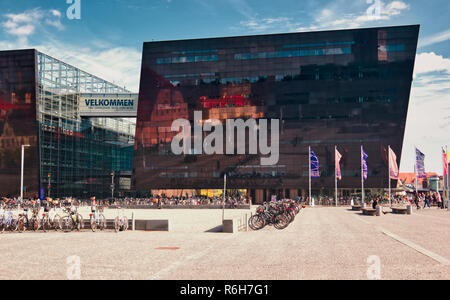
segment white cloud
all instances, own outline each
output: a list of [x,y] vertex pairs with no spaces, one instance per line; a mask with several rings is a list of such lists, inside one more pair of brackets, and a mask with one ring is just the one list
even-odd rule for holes
[[54,41],[41,45],[36,45],[32,46],[40,51],[63,61],[94,75],[123,87],[125,87],[133,92],[138,92],[139,88],[141,59],[142,53],[137,49],[125,47],[112,47],[105,49],[78,48],[74,45]]
[[418,46],[419,48],[428,46],[433,45],[437,43],[443,42],[449,40],[450,40],[450,30],[445,30],[447,31],[440,32],[431,36],[427,37],[424,38],[419,41],[419,45]]
[[343,14],[340,7],[335,3],[332,3],[329,7],[321,9],[321,10],[314,19],[315,23],[308,26],[298,27],[296,31],[322,30],[325,29],[335,29],[358,28],[372,22],[390,20],[392,17],[400,15],[404,11],[409,9],[409,5],[402,1],[393,1],[386,3],[379,0],[379,7],[376,1],[364,11],[359,13],[351,13]]
[[[91,41],[92,48],[81,48],[77,45],[52,39],[52,34],[43,26],[47,25],[63,31],[64,27],[61,23],[62,13],[56,10],[42,10],[37,8],[17,14],[8,14],[4,15],[6,20],[0,24],[2,30],[17,39],[0,40],[0,49],[4,50],[15,49],[24,49],[35,48],[39,51],[54,57],[101,78],[125,87],[134,92],[138,92],[141,60],[141,52],[137,49],[111,46],[103,41]],[[31,36],[43,32],[47,33],[39,39],[40,43],[35,43],[29,42]]]
[[448,74],[450,74],[450,59],[444,57],[440,55],[438,55],[433,52],[423,53],[418,54],[416,58],[415,71],[415,76],[421,74],[433,72],[444,71]]
[[[240,26],[255,32],[280,31],[307,31],[316,30],[335,29],[358,28],[370,23],[389,20],[394,17],[401,15],[405,10],[409,9],[409,5],[402,1],[397,1],[385,2],[380,0],[378,6],[368,4],[362,11],[355,13],[345,13],[342,9],[348,9],[347,1],[333,1],[326,7],[314,13],[313,22],[303,27],[302,23],[293,18],[282,17],[268,18],[257,18],[257,14],[248,12],[242,14],[248,19],[240,22]],[[242,0],[229,0],[235,3],[246,3]]]
[[444,57],[431,52],[429,53],[419,53],[416,58],[415,76],[411,93],[410,105],[407,122],[401,168],[403,172],[413,172],[415,159],[414,154],[414,147],[417,147],[426,154],[426,167],[427,171],[442,174],[442,156],[441,147],[450,144],[449,134],[450,128],[450,59]]
[[62,14],[57,10],[41,10],[39,7],[34,9],[25,11],[26,12],[15,14],[5,14],[4,17],[6,20],[0,24],[3,31],[10,35],[14,36],[20,40],[22,44],[26,43],[29,36],[35,33],[37,29],[42,27],[42,20],[46,24],[54,27],[59,30],[63,30],[64,26],[62,25],[61,20]]
[[240,24],[241,25],[247,28],[252,31],[257,32],[261,32],[266,31],[266,32],[273,29],[282,29],[280,28],[287,29],[292,29],[292,25],[291,20],[292,19],[284,17],[281,17],[277,18],[266,18],[258,20],[257,19],[253,19],[245,21],[241,21]]

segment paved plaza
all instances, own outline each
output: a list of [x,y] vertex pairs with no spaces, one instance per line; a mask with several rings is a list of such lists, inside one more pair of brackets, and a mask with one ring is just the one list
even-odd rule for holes
[[[137,217],[156,219],[169,218],[173,224],[171,232],[115,232],[45,233],[5,234],[0,236],[0,250],[2,254],[2,262],[0,266],[0,279],[66,279],[78,274],[81,279],[159,279],[202,280],[323,279],[368,279],[368,272],[378,260],[381,279],[450,279],[450,212],[437,210],[415,211],[413,216],[388,214],[381,217],[364,216],[347,208],[317,208],[305,208],[287,229],[280,231],[270,227],[257,232],[244,232],[233,234],[215,232],[221,221],[222,210],[159,210],[136,211]],[[227,217],[237,217],[246,211],[226,211]],[[79,265],[80,274],[73,272],[74,264]]]

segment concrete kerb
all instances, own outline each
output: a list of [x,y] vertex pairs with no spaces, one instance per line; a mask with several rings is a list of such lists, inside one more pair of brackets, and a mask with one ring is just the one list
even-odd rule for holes
[[249,231],[249,220],[252,216],[252,212],[250,210],[248,213],[244,214],[240,217],[224,219],[223,221],[222,228],[222,232],[226,233],[230,233],[247,232]]
[[[134,231],[159,231],[168,232],[171,230],[170,221],[168,220],[138,220],[134,219],[134,213],[132,219],[128,220],[129,224],[129,228]],[[106,229],[114,229],[114,219],[106,219]],[[84,229],[90,229],[90,220],[85,218],[84,223]]]

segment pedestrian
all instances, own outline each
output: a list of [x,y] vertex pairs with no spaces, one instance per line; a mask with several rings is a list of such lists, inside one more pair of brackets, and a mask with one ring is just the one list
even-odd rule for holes
[[425,195],[424,204],[424,208],[423,206],[424,210],[427,206],[430,208],[431,208],[430,204],[431,198],[430,200],[430,195],[428,194]]
[[439,208],[441,209],[445,208],[444,207],[442,200],[442,199],[439,192],[438,191],[435,195],[438,206],[438,210]]

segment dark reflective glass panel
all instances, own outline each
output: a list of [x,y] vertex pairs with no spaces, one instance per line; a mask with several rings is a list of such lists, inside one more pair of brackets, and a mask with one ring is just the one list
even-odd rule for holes
[[[137,190],[164,189],[218,189],[223,187],[223,174],[228,173],[228,187],[233,188],[267,190],[287,189],[304,191],[308,186],[308,146],[312,147],[319,158],[322,177],[313,181],[313,189],[332,189],[334,185],[334,145],[343,154],[342,163],[343,180],[338,184],[342,188],[358,188],[361,184],[361,144],[368,155],[369,178],[366,183],[367,188],[382,188],[387,186],[387,158],[386,149],[390,144],[400,161],[419,29],[419,25],[396,27],[239,37],[144,43],[134,165],[134,183]],[[196,154],[176,156],[171,153],[171,141],[176,134],[170,130],[173,121],[180,118],[188,119],[193,122],[194,111],[202,111],[203,120],[217,119],[224,123],[226,119],[280,119],[280,158],[278,164],[264,167],[260,165],[259,155],[202,155]],[[173,58],[175,53],[192,53],[214,49],[217,60],[182,63],[159,63],[158,59]]]

